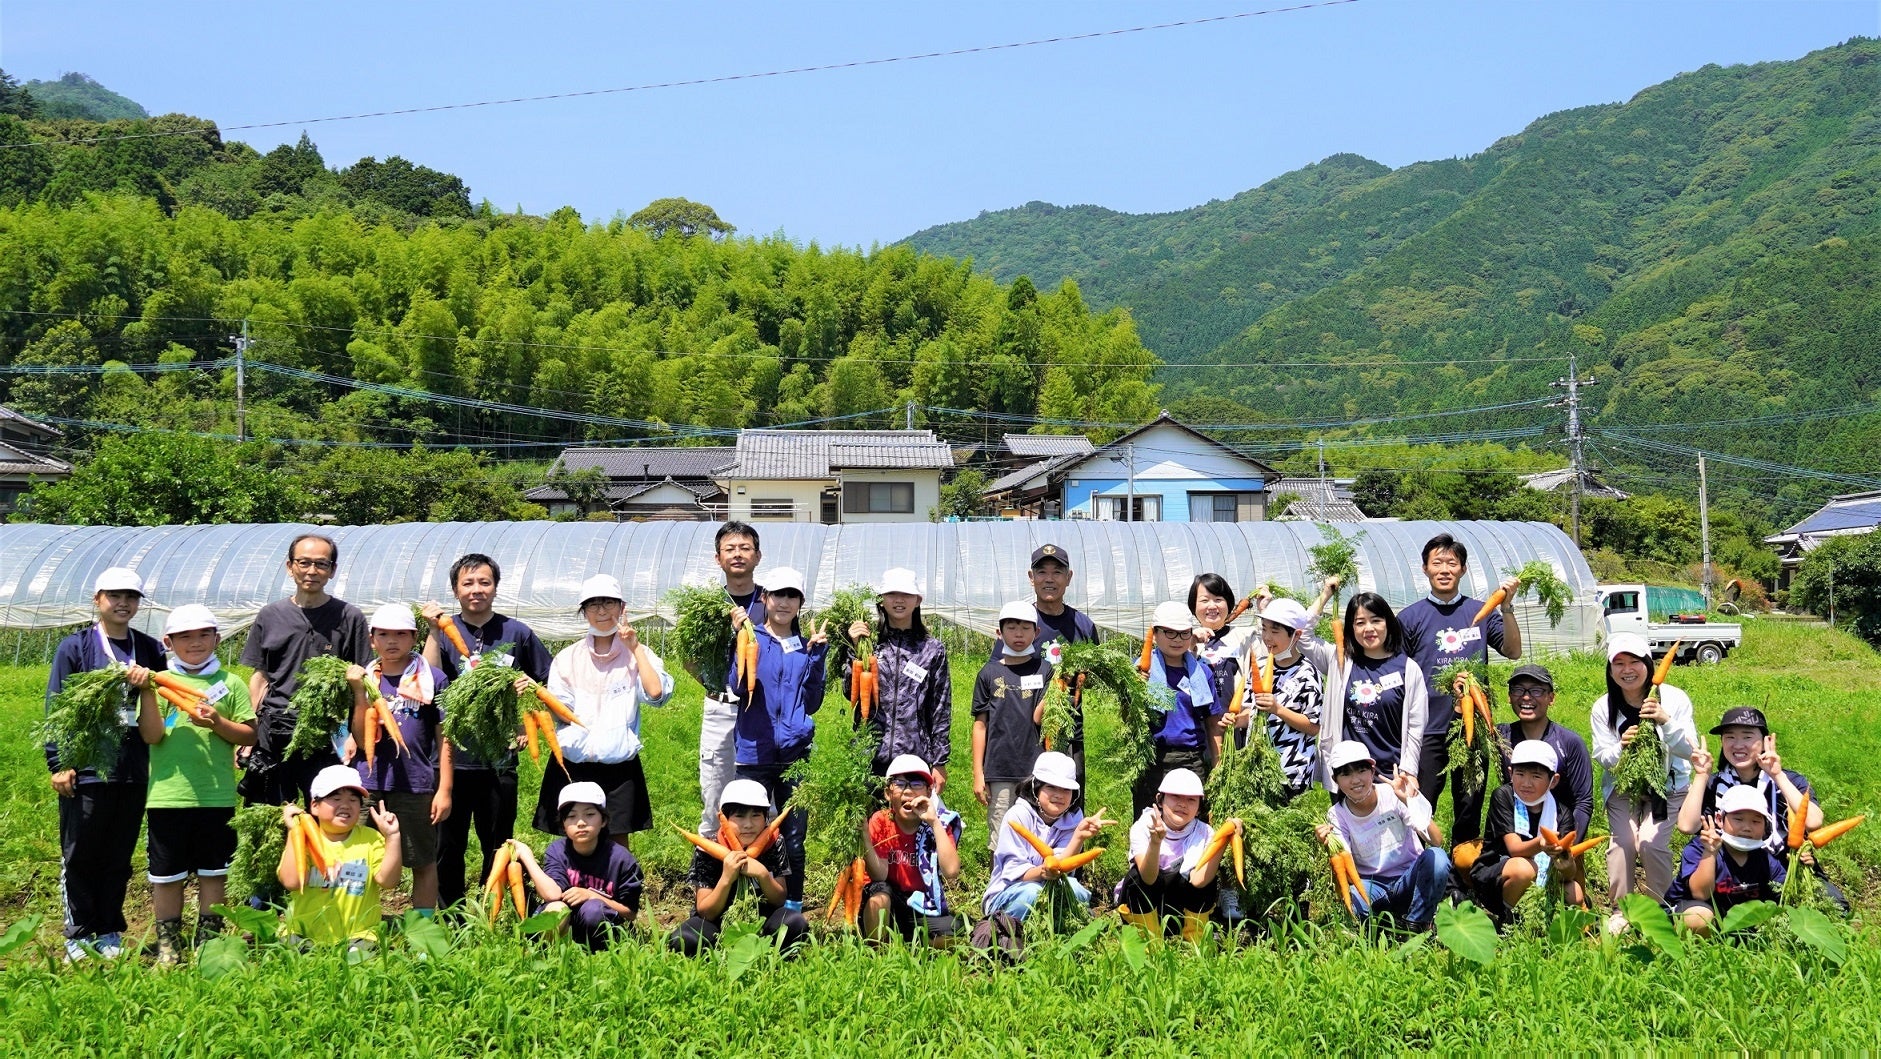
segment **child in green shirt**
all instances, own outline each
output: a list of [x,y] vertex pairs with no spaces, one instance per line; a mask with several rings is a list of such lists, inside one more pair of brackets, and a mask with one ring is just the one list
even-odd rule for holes
[[159,694],[143,696],[138,719],[139,733],[149,749],[147,854],[160,964],[180,963],[185,953],[181,915],[189,875],[198,879],[198,940],[221,932],[223,920],[209,910],[225,900],[226,878],[237,844],[231,824],[236,802],[236,748],[255,744],[254,714],[244,682],[221,668],[215,654],[220,639],[217,618],[204,606],[191,604],[177,607],[166,620],[164,642],[169,655],[167,676],[158,676]]

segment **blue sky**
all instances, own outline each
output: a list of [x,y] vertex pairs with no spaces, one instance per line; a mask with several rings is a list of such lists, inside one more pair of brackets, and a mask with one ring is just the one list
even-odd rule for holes
[[[331,166],[392,153],[463,176],[476,198],[540,213],[571,204],[592,221],[674,194],[707,202],[748,235],[776,232],[829,245],[894,241],[924,227],[1038,199],[1142,212],[1176,209],[1233,194],[1336,152],[1352,151],[1391,165],[1474,153],[1549,111],[1626,99],[1647,86],[1704,65],[1789,59],[1857,35],[1881,35],[1881,7],[1874,0],[1790,2],[1358,0],[1335,6],[1091,40],[855,69],[555,101],[230,133],[264,150],[308,131]],[[0,66],[23,80],[81,70],[157,112],[181,111],[233,125],[720,76],[1012,42],[1283,7],[1296,0],[1139,3],[612,3],[155,3],[0,2]]]

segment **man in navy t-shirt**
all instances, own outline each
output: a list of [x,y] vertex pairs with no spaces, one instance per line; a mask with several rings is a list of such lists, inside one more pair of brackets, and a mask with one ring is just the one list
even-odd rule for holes
[[[1448,730],[1456,715],[1452,689],[1437,678],[1445,667],[1460,661],[1488,662],[1489,647],[1511,660],[1521,657],[1521,634],[1513,612],[1516,581],[1513,577],[1499,585],[1505,592],[1503,604],[1479,625],[1472,622],[1483,602],[1463,594],[1459,587],[1468,565],[1467,547],[1445,532],[1428,540],[1422,551],[1423,570],[1431,589],[1429,595],[1405,607],[1399,614],[1406,640],[1405,649],[1426,675],[1429,693],[1429,710],[1421,746],[1419,776],[1429,778],[1432,802],[1436,801],[1438,779],[1448,767]],[[1453,844],[1477,839],[1481,836],[1482,792],[1493,785],[1483,784],[1474,794],[1465,794],[1461,775],[1451,778],[1453,824],[1449,834]]]
[[[1073,576],[1069,555],[1061,546],[1047,543],[1035,549],[1031,556],[1028,578],[1035,594],[1034,606],[1037,613],[1037,648],[1041,657],[1056,670],[1061,662],[1063,645],[1082,642],[1097,642],[1099,638],[1097,628],[1088,616],[1067,604],[1063,598]],[[1084,782],[1085,766],[1081,703],[1074,698],[1073,733],[1065,750],[1076,762],[1079,784]]]

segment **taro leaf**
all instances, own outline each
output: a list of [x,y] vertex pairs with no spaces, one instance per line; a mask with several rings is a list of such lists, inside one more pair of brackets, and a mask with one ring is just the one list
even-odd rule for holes
[[0,957],[4,957],[23,946],[34,937],[41,922],[41,916],[30,916],[11,924],[0,938]]
[[1628,922],[1640,931],[1641,935],[1667,955],[1676,958],[1683,956],[1683,944],[1676,925],[1671,920],[1659,901],[1645,894],[1635,893],[1626,895],[1619,903],[1620,910]]
[[1088,946],[1106,930],[1110,921],[1106,919],[1095,919],[1059,945],[1059,956],[1068,958],[1074,956]]
[[557,929],[568,913],[563,910],[540,912],[523,921],[519,928],[522,934],[530,936],[551,932]]
[[1548,937],[1551,942],[1557,945],[1564,945],[1584,938],[1588,928],[1598,920],[1593,913],[1571,905],[1563,905],[1549,922]]
[[761,925],[754,922],[746,922],[726,928],[721,935],[719,947],[729,981],[735,982],[745,975],[770,946],[769,940],[761,935]]
[[1466,903],[1459,905],[1444,904],[1438,908],[1435,919],[1436,932],[1439,942],[1454,953],[1480,965],[1489,965],[1496,957],[1497,930],[1490,917],[1474,904]]
[[424,958],[439,958],[450,952],[451,944],[448,932],[433,918],[420,915],[415,909],[405,913],[401,927],[407,944]]
[[243,905],[218,904],[212,907],[212,912],[222,916],[241,930],[252,935],[257,943],[265,944],[274,941],[278,931],[279,917],[271,910],[259,910]]
[[1400,945],[1396,954],[1401,959],[1409,959],[1428,948],[1431,936],[1427,933],[1419,933]]
[[1840,928],[1823,913],[1812,908],[1798,907],[1789,910],[1787,922],[1793,934],[1801,941],[1813,948],[1832,963],[1839,965],[1844,962],[1847,956],[1846,941]]
[[1120,950],[1126,963],[1133,973],[1141,973],[1145,963],[1145,953],[1149,943],[1148,934],[1140,927],[1132,925],[1122,931],[1120,938]]
[[1769,920],[1779,912],[1780,908],[1777,904],[1767,901],[1752,901],[1733,906],[1716,924],[1713,931],[1720,936],[1753,928]]
[[207,979],[215,980],[245,965],[249,957],[249,947],[239,935],[223,935],[211,939],[202,945],[197,954],[196,963],[199,970]]

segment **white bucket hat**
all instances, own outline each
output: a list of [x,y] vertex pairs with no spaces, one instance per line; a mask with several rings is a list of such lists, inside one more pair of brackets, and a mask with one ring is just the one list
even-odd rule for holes
[[368,623],[370,629],[386,631],[417,631],[417,624],[411,608],[407,604],[395,603],[386,603],[377,608]]
[[915,573],[911,570],[897,567],[885,571],[877,588],[878,594],[900,593],[922,597],[924,592]]

